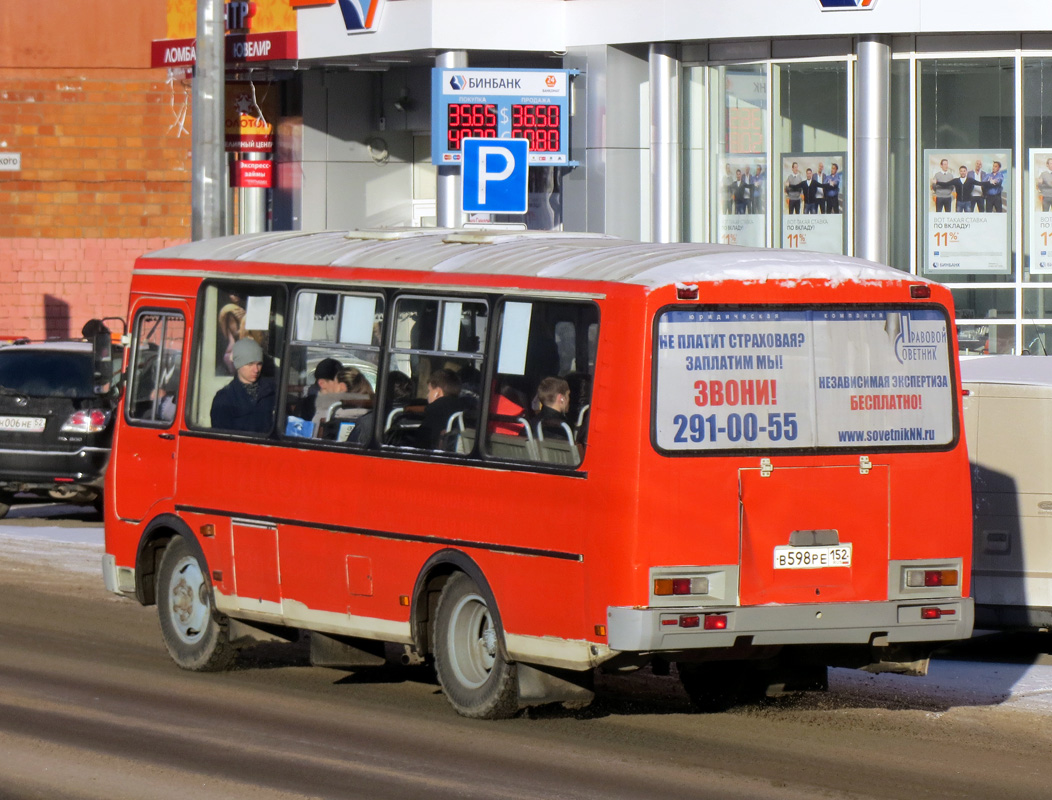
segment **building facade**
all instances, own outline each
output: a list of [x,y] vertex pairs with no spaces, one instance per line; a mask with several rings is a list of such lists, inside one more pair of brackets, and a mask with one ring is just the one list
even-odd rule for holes
[[[254,98],[247,116],[274,124],[271,149],[250,157],[272,162],[271,188],[262,190],[265,228],[293,229],[460,224],[458,169],[432,160],[432,69],[570,70],[570,165],[531,167],[528,214],[494,219],[533,227],[609,233],[643,240],[720,242],[834,252],[871,258],[952,286],[963,347],[978,352],[1044,352],[1052,327],[1052,296],[1045,302],[1052,264],[1052,9],[1041,0],[1006,0],[995,11],[975,0],[741,0],[731,4],[679,0],[260,0],[232,3],[240,45],[227,47],[228,95]],[[193,55],[186,21],[196,4],[167,0],[167,29],[152,41],[157,84],[178,86]],[[285,31],[281,46],[265,44],[276,25]],[[230,230],[252,230],[234,212]],[[254,102],[265,94],[276,103],[265,111]],[[247,207],[249,195],[235,193],[235,207]]]
[[119,316],[125,313],[132,263],[142,252],[187,239],[190,214],[190,143],[188,115],[181,114],[189,99],[189,81],[168,80],[165,72],[150,68],[150,40],[164,35],[165,0],[84,0],[75,4],[49,0],[8,0],[0,5],[0,294],[0,338],[79,336],[83,322],[94,316]]

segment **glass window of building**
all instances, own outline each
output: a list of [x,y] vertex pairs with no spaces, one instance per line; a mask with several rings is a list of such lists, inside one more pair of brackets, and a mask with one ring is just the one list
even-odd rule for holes
[[1046,111],[1052,106],[1052,58],[1023,59],[1022,76],[1023,106],[1023,151],[1021,155],[1023,178],[1022,200],[1023,204],[1023,318],[1021,348],[1034,355],[1046,355],[1052,352],[1052,263],[1052,119]]
[[713,176],[710,207],[712,240],[720,243],[762,247],[767,244],[767,218],[770,183],[768,179],[768,68],[764,63],[717,67],[715,71],[716,79],[712,87]]
[[772,70],[775,122],[774,126],[775,146],[771,170],[778,180],[772,188],[774,244],[786,248],[839,254],[850,252],[848,217],[850,192],[848,63],[839,61],[775,64]]
[[1015,253],[1013,249],[1014,189],[1019,178],[1015,171],[1015,63],[1013,58],[936,59],[918,61],[917,256],[921,274],[952,285],[963,349],[994,353],[1015,352],[1015,326],[1010,322],[1016,315],[1014,280]]

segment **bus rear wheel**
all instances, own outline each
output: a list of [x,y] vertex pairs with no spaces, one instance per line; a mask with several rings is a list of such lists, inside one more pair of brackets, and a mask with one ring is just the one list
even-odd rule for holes
[[178,536],[173,538],[165,550],[160,563],[157,602],[162,636],[171,657],[182,668],[194,671],[222,671],[232,666],[236,656],[236,649],[230,641],[226,624],[221,623],[213,605],[212,588],[205,569],[184,539]]
[[463,573],[456,573],[445,584],[438,602],[435,627],[435,664],[437,676],[447,698],[456,711],[466,717],[484,719],[499,719],[511,717],[518,711],[518,681],[516,664],[507,662],[503,655],[500,639],[502,635],[487,602],[472,579]]

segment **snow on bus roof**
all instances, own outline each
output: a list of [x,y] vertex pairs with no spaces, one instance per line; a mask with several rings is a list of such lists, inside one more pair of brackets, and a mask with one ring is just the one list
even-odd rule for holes
[[876,263],[849,257],[808,252],[698,243],[641,243],[603,234],[473,229],[428,229],[417,228],[355,231],[277,232],[215,238],[171,247],[148,254],[146,258],[204,261],[226,260],[262,263],[394,269],[454,273],[527,276],[630,283],[650,287],[730,280],[749,282],[791,282],[818,280],[834,283],[876,281],[927,282],[923,278]]
[[1014,355],[988,355],[990,356],[961,357],[961,377],[963,383],[998,383],[1022,385],[1052,386],[1052,356]]

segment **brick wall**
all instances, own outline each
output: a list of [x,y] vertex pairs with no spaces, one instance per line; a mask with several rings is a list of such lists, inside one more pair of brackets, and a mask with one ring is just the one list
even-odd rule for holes
[[0,68],[0,150],[22,153],[21,172],[0,172],[0,336],[76,335],[84,321],[92,316],[124,315],[133,258],[148,250],[187,240],[190,233],[190,82],[167,83],[164,70],[136,69],[46,69]]

